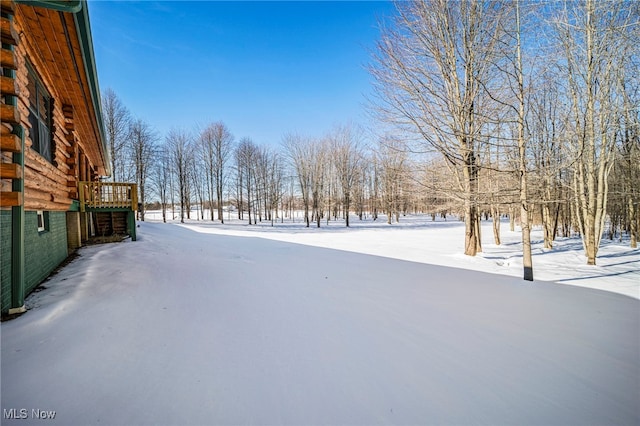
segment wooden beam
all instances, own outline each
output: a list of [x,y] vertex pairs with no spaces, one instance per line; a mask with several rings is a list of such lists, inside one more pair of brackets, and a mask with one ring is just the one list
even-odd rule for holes
[[21,205],[23,200],[22,193],[17,192],[0,191],[0,206],[5,207],[10,207],[17,206]]
[[13,96],[17,96],[18,92],[17,91],[16,82],[14,78],[5,76],[0,76],[0,91],[3,96],[9,95]]
[[21,141],[20,137],[14,134],[8,133],[4,133],[0,135],[0,150],[8,152],[21,152]]
[[1,42],[7,44],[15,46],[18,45],[18,40],[19,38],[17,33],[14,28],[12,23],[9,19],[4,17],[0,17],[0,36]]
[[17,70],[17,64],[16,57],[14,52],[8,49],[0,49],[0,64],[2,68],[12,69],[13,70]]
[[2,162],[4,163],[0,163],[0,179],[21,179],[21,170],[19,164],[13,163],[6,163]]
[[18,110],[16,106],[4,104],[0,104],[0,119],[3,123],[12,124],[20,124],[20,118]]

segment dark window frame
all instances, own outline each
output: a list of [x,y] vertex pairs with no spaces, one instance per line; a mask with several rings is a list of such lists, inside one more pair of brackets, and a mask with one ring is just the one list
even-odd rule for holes
[[27,67],[29,83],[29,87],[35,89],[30,91],[36,93],[29,93],[29,101],[28,105],[29,113],[29,122],[31,125],[30,137],[32,142],[31,148],[53,164],[54,154],[53,134],[52,130],[53,126],[53,99],[40,78],[31,64],[27,62]]

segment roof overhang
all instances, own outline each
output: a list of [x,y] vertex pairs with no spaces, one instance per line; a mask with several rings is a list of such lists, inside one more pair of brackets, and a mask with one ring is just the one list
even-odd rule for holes
[[73,14],[73,17],[80,47],[85,74],[87,78],[90,94],[100,139],[99,143],[104,163],[104,169],[107,175],[111,175],[110,165],[111,167],[110,154],[105,134],[102,112],[102,108],[100,92],[95,61],[88,9],[88,5],[86,0],[16,0],[16,3],[37,7],[41,7],[61,12]]

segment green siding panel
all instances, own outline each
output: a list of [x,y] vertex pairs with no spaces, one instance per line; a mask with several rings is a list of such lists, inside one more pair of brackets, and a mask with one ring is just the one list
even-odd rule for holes
[[1,296],[1,306],[2,312],[6,312],[9,308],[11,303],[11,263],[12,259],[11,254],[11,234],[12,230],[11,217],[12,215],[10,210],[0,210],[0,274]]
[[34,288],[50,275],[51,272],[61,263],[65,260],[68,254],[67,247],[66,212],[48,212],[48,219],[47,230],[43,232],[38,232],[37,219],[37,213],[30,211],[25,213],[25,294],[29,294]]

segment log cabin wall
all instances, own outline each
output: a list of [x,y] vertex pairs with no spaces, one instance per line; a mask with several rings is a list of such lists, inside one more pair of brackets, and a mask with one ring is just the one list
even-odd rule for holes
[[0,104],[2,144],[0,156],[0,245],[2,249],[0,264],[2,315],[24,312],[24,297],[64,260],[69,250],[80,245],[81,224],[88,214],[78,212],[78,180],[91,180],[108,174],[108,152],[104,143],[97,79],[85,0],[73,1],[81,6],[79,11],[64,10],[67,6],[60,2],[36,2],[0,0],[2,8],[2,99]]
[[[77,196],[77,183],[88,171],[97,168],[84,153],[100,143],[97,139],[78,134],[75,113],[83,105],[75,106],[68,102],[78,97],[68,93],[68,85],[61,82],[65,77],[71,80],[75,79],[79,91],[83,91],[83,82],[75,76],[77,63],[74,65],[66,39],[63,25],[68,24],[62,13],[19,4],[16,8],[15,26],[20,38],[16,51],[18,69],[16,73],[16,83],[19,94],[18,110],[25,133],[25,163],[24,180],[25,184],[24,203],[25,210],[67,211]],[[34,130],[29,120],[29,107],[32,102],[29,80],[34,78],[38,79],[51,98],[51,124],[50,128],[52,156],[51,161],[33,149]],[[61,60],[57,62],[52,61],[51,55]],[[40,27],[40,32],[33,31],[33,27]]]

